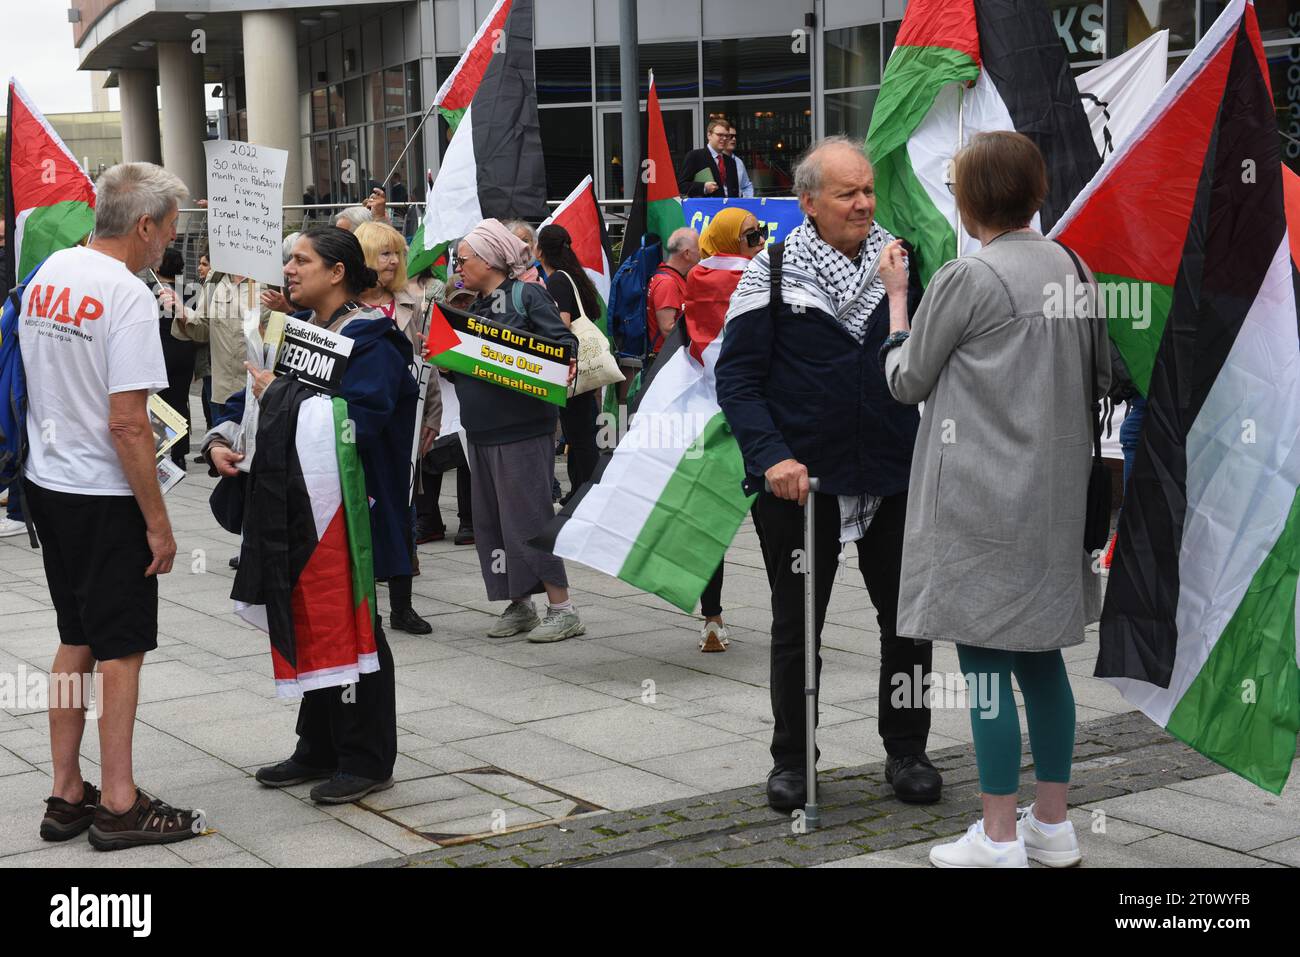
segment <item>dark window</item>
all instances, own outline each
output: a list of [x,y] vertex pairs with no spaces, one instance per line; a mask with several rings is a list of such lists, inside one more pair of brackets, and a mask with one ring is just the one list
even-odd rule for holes
[[871,113],[878,95],[878,90],[863,90],[829,94],[825,95],[825,113],[826,133],[830,135],[843,134],[857,140],[865,140],[870,125]]
[[756,195],[788,195],[793,181],[793,168],[798,158],[811,142],[811,107],[808,98],[762,99],[719,101],[706,101],[705,114],[722,113],[735,125],[737,133],[736,153],[745,163]]
[[311,92],[312,114],[312,130],[317,132],[329,129],[329,117],[327,105],[327,91],[322,89]]
[[[699,95],[698,71],[698,51],[695,42],[641,44],[638,49],[639,97],[643,99],[648,95],[649,71],[654,70],[656,88],[660,98],[695,97]],[[616,45],[596,48],[597,98],[606,101],[621,99],[620,50]]]
[[881,78],[880,45],[880,24],[872,24],[844,29],[827,31],[824,36],[826,71],[825,89],[833,89],[862,86],[879,85]]
[[1283,162],[1295,172],[1300,173],[1300,44],[1268,48],[1265,52],[1267,60],[1281,139],[1280,143]]
[[887,61],[894,48],[896,39],[901,27],[901,21],[887,21],[882,24],[882,46],[884,61]]
[[345,125],[345,118],[343,88],[342,84],[336,84],[328,88],[328,101],[329,125],[331,129],[337,128]]
[[345,100],[344,121],[343,125],[357,124],[363,121],[364,115],[364,97],[362,84],[360,79],[348,80],[343,85]]
[[402,67],[388,68],[383,73],[384,95],[384,117],[401,116],[407,112],[404,99],[405,89],[404,73]]
[[419,61],[413,61],[406,64],[405,71],[407,113],[423,111],[426,107],[421,92],[421,74]]
[[[1120,0],[1109,4],[1111,49],[1106,52],[1108,56],[1115,56],[1139,44],[1159,30],[1170,29],[1169,46],[1170,51],[1189,50],[1196,44],[1196,0],[1161,0],[1157,4],[1146,0]],[[1053,11],[1061,17],[1065,17],[1065,11]]]
[[441,86],[451,74],[459,61],[460,56],[442,56],[435,59],[435,70],[437,83]]
[[[1280,0],[1272,0],[1274,2],[1256,3],[1256,11],[1263,40],[1300,39],[1300,4],[1295,0],[1289,0],[1285,3]],[[1210,20],[1203,12],[1203,28],[1208,28]],[[1212,6],[1222,6],[1217,3]]]
[[[605,187],[605,196],[610,199],[624,198],[623,180],[625,159],[622,149],[622,114],[618,112],[605,112],[601,118],[607,155],[600,158]],[[661,112],[670,155],[676,167],[680,165],[686,153],[692,148],[695,141],[695,110],[690,107],[675,106],[670,102],[663,105]],[[645,131],[644,112],[642,112],[641,133],[643,150]],[[640,163],[642,158],[633,156],[630,161]],[[676,176],[676,168],[669,175]]]
[[733,95],[756,95],[793,92],[807,92],[810,88],[810,59],[806,37],[785,36],[705,41],[702,48],[704,96]]
[[589,47],[536,50],[535,55],[535,66],[538,103],[556,103],[589,102],[591,98],[591,56]]
[[562,199],[586,176],[591,173],[594,152],[592,140],[592,109],[588,107],[543,109],[539,111],[540,129],[546,176],[548,198]]

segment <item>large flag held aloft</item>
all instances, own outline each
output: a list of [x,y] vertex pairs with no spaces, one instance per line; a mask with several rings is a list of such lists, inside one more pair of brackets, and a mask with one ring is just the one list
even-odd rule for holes
[[1042,0],[911,0],[885,71],[866,142],[875,170],[877,217],[886,230],[915,244],[923,284],[945,263],[962,252],[974,252],[979,245],[957,231],[955,201],[949,187],[951,158],[976,132],[1014,129],[1037,143],[1048,166],[1049,192],[1034,225],[1048,231],[1100,166],[1100,158],[1064,47]]
[[[540,135],[533,56],[533,0],[512,0],[493,9],[493,17],[508,9],[498,33],[485,27],[470,52],[486,60],[481,81],[474,89],[444,155],[442,163],[428,200],[423,227],[426,250],[463,236],[485,218],[521,218],[540,222],[547,214],[545,169]],[[466,65],[466,83],[474,76]]]
[[8,240],[5,252],[8,275],[16,284],[53,252],[75,245],[91,232],[94,224],[95,186],[55,131],[15,79],[10,79],[7,106],[5,218]]
[[1296,288],[1300,288],[1285,216],[1283,175],[1274,109],[1254,6],[1246,0],[1232,0],[1169,82],[1127,143],[1115,152],[1062,218],[1054,235],[1085,258],[1101,282],[1110,335],[1149,403],[1120,522],[1101,625],[1097,675],[1106,678],[1159,725],[1208,757],[1268,790],[1280,793],[1290,771],[1300,728],[1300,674],[1296,654],[1296,598],[1300,564],[1300,365]]
[[674,230],[686,225],[675,170],[667,140],[653,74],[651,74],[647,99],[645,138],[646,155],[642,162],[624,236],[621,262],[637,251],[645,234],[653,234],[665,243]]
[[476,94],[494,53],[503,51],[506,20],[511,11],[513,0],[498,0],[482,23],[462,56],[435,95],[434,104],[454,133]]

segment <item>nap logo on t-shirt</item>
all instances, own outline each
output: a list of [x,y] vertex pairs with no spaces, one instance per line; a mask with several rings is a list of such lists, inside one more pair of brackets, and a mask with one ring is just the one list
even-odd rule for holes
[[72,323],[79,328],[84,320],[94,320],[102,316],[104,311],[103,303],[90,296],[83,296],[74,315],[70,314],[71,289],[64,287],[55,296],[55,287],[51,285],[33,287],[28,303],[27,315],[48,318],[61,323]]

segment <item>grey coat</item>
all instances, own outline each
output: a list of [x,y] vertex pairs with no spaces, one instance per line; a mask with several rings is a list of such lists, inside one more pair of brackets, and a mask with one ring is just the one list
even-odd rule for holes
[[1069,254],[1037,233],[1019,232],[1001,236],[974,255],[950,262],[935,273],[914,319],[911,338],[887,354],[886,371],[891,392],[902,403],[925,403],[912,464],[897,622],[899,635],[1014,651],[1045,651],[1082,643],[1085,624],[1098,619],[1101,584],[1083,547],[1083,529],[1092,450],[1090,348],[1098,350],[1098,395],[1104,395],[1110,378],[1105,321],[1050,308],[1052,289],[1072,294],[1080,285]]

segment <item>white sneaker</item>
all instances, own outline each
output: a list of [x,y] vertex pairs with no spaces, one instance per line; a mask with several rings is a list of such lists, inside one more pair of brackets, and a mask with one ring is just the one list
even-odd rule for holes
[[25,523],[12,520],[6,517],[0,518],[0,537],[9,537],[26,533],[26,527]]
[[929,859],[934,866],[944,868],[1028,868],[1028,862],[1024,840],[1018,834],[1015,842],[997,846],[985,835],[982,819],[971,825],[964,836],[953,842],[937,845],[930,850]]
[[1050,834],[1044,831],[1041,823],[1034,816],[1032,806],[1018,809],[1017,834],[1023,841],[1027,855],[1030,859],[1051,867],[1067,867],[1076,865],[1081,861],[1082,856],[1072,822],[1066,820],[1063,827]]
[[729,644],[729,632],[725,625],[717,622],[706,621],[702,629],[699,650],[703,652],[725,652]]
[[531,601],[524,602],[518,601],[512,601],[500,617],[495,625],[486,633],[490,637],[510,637],[517,634],[530,631],[540,624],[540,620]]
[[548,606],[547,614],[536,628],[532,630],[528,637],[528,641],[534,643],[551,643],[582,635],[586,630],[582,624],[576,611],[572,609],[561,611]]

